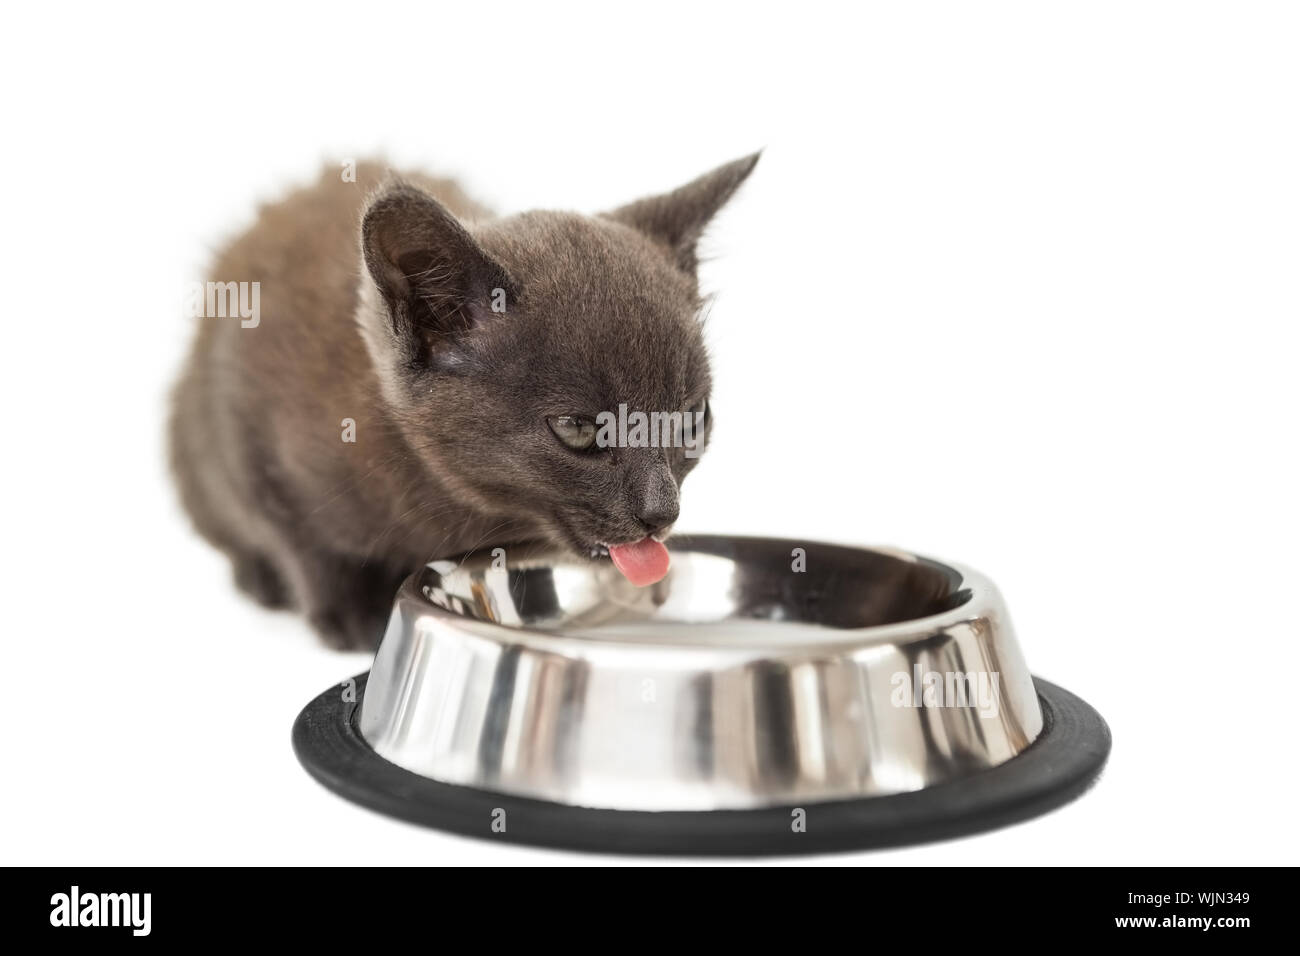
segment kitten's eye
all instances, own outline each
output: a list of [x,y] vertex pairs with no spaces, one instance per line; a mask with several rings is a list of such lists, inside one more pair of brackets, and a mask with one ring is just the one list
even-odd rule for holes
[[710,410],[708,399],[703,399],[689,410],[693,422],[697,422],[701,426],[708,422]]
[[576,415],[547,416],[547,422],[551,430],[561,442],[571,449],[577,451],[589,450],[596,443],[597,429],[593,421]]

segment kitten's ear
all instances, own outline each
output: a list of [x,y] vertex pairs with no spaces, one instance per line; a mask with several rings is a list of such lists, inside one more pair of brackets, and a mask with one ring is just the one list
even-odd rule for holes
[[698,264],[696,245],[708,223],[731,197],[753,170],[761,154],[757,153],[722,166],[671,192],[638,200],[605,214],[609,218],[629,225],[667,247],[675,263],[686,272],[694,274]]
[[451,336],[467,330],[491,314],[494,299],[512,302],[516,294],[507,271],[487,254],[449,210],[422,190],[398,182],[383,189],[368,205],[362,219],[362,249],[365,265],[384,301],[395,341],[412,358],[428,357]]

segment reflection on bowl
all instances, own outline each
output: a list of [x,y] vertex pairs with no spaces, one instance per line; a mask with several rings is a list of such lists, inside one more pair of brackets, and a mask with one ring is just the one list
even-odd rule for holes
[[1000,597],[991,582],[973,571],[900,552],[786,540],[724,537],[682,537],[671,540],[672,568],[663,582],[638,590],[606,562],[587,562],[555,551],[521,548],[434,563],[404,584],[366,686],[357,726],[374,751],[392,763],[432,780],[575,806],[630,810],[747,809],[909,792],[1004,763],[1031,745],[1044,725],[1038,699]]

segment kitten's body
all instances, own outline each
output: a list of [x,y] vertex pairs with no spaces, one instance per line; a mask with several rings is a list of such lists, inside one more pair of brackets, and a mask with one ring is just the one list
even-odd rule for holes
[[[449,181],[409,174],[396,184],[378,164],[360,164],[351,183],[329,168],[318,182],[262,209],[257,223],[222,252],[211,273],[215,281],[260,283],[260,321],[252,329],[225,318],[202,318],[191,359],[176,389],[171,454],[184,503],[199,531],[231,558],[238,585],[268,606],[299,607],[333,646],[367,647],[377,640],[397,585],[429,558],[530,539],[560,540],[576,551],[664,530],[675,517],[677,486],[692,463],[671,452],[630,448],[582,457],[558,445],[543,424],[545,415],[613,408],[619,402],[669,410],[708,395],[708,371],[698,328],[694,246],[703,225],[748,174],[753,158],[723,168],[671,194],[635,203],[601,218],[539,212],[497,221]],[[505,314],[492,311],[492,294],[509,293]],[[344,441],[344,418],[355,421],[355,442]]]

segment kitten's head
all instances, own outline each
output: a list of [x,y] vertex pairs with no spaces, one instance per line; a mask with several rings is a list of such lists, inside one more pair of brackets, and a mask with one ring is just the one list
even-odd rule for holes
[[678,516],[679,486],[708,441],[710,372],[701,329],[696,247],[704,227],[747,177],[757,161],[757,154],[721,167],[680,188],[594,217],[554,212],[532,212],[466,227],[435,199],[411,186],[395,182],[381,190],[366,207],[361,232],[366,273],[359,319],[389,407],[408,441],[448,490],[483,513],[512,519],[510,537],[543,535],[587,556],[650,536],[662,540]]

